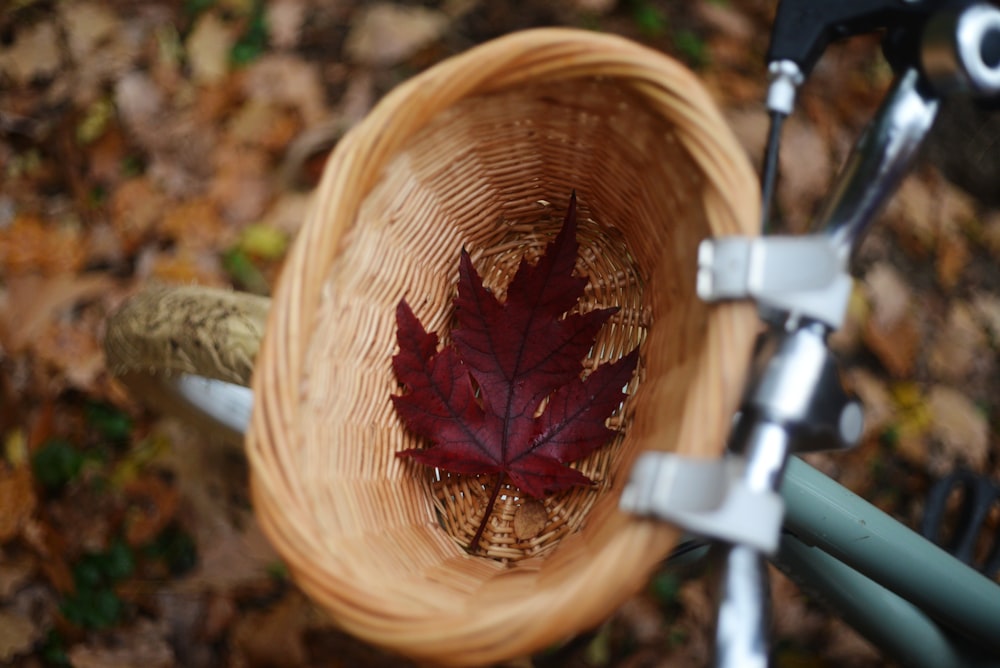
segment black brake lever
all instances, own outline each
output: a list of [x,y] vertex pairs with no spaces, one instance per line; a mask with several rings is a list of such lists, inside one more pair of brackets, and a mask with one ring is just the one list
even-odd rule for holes
[[[772,29],[771,41],[767,56],[767,62],[790,61],[797,65],[803,76],[807,76],[829,44],[840,39],[890,28],[894,40],[901,46],[917,39],[917,35],[904,37],[919,32],[912,29],[924,22],[927,16],[942,3],[937,0],[780,0]],[[891,62],[897,59],[888,54]]]

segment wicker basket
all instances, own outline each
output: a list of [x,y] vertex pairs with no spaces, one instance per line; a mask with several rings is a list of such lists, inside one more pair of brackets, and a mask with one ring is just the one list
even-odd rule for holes
[[[356,636],[416,658],[447,664],[482,664],[529,653],[598,623],[641,586],[675,541],[674,529],[618,512],[617,501],[634,457],[644,449],[662,449],[712,457],[720,454],[742,383],[756,322],[752,306],[732,304],[707,307],[694,294],[698,241],[712,235],[753,234],[759,208],[754,174],[710,98],[690,71],[661,54],[616,37],[566,29],[544,29],[506,36],[447,61],[398,87],[340,142],[326,168],[308,219],[290,255],[273,304],[253,383],[256,401],[248,443],[255,501],[263,525],[302,588]],[[440,475],[394,456],[417,442],[395,417],[389,397],[399,390],[389,362],[395,351],[394,307],[404,296],[429,330],[448,332],[461,248],[466,247],[489,285],[501,292],[521,256],[535,257],[557,231],[572,189],[579,195],[581,256],[576,270],[590,278],[584,306],[619,305],[622,309],[600,334],[593,362],[612,359],[640,345],[641,363],[612,442],[577,465],[598,484],[537,501],[519,498],[517,489],[506,489],[484,533],[485,554],[470,555],[465,547],[483,515],[485,479]]]

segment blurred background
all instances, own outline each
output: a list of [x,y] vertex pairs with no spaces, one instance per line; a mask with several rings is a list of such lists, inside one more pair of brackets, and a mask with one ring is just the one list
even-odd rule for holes
[[[562,25],[621,34],[675,56],[697,72],[717,101],[755,165],[759,164],[766,131],[764,54],[775,3],[758,0],[568,0],[381,2],[301,0],[6,0],[0,11],[0,664],[19,666],[249,666],[410,666],[338,631],[299,592],[253,520],[242,452],[150,410],[108,376],[100,343],[105,319],[129,294],[150,281],[228,286],[265,295],[272,289],[330,148],[394,85],[444,58],[501,34],[535,26]],[[864,443],[851,452],[810,457],[815,465],[913,527],[919,524],[929,484],[959,467],[998,479],[996,374],[1000,327],[999,129],[969,108],[956,106],[940,121],[936,139],[860,253],[848,325],[836,337],[836,348],[849,363],[846,378],[869,410]],[[850,146],[892,80],[874,37],[837,44],[822,58],[785,127],[776,210],[783,228],[804,231]],[[545,653],[508,665],[615,667],[706,665],[714,608],[704,582],[664,570],[599,628]],[[773,577],[775,666],[886,666],[876,650],[778,574]]]

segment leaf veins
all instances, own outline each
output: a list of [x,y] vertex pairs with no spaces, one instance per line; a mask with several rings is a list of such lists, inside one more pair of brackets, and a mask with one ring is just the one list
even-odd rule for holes
[[[608,441],[613,432],[605,426],[606,419],[620,404],[639,357],[636,350],[614,363],[602,365],[583,379],[581,365],[602,326],[619,309],[611,308],[567,315],[582,295],[588,279],[572,275],[579,247],[576,238],[576,200],[573,194],[561,231],[534,266],[522,260],[501,303],[485,288],[466,251],[462,250],[453,343],[438,351],[438,335],[427,332],[404,299],[398,304],[396,316],[399,351],[393,358],[393,370],[407,392],[391,397],[396,411],[407,427],[433,444],[396,453],[428,466],[459,474],[499,474],[471,548],[476,549],[501,488],[508,480],[527,496],[537,498],[594,482],[566,464],[586,456]],[[547,403],[541,415],[536,415],[544,399]]]

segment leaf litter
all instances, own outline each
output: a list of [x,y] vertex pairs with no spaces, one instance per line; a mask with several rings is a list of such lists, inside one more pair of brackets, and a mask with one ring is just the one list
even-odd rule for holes
[[[678,2],[659,12],[657,32],[637,24],[635,4],[611,0],[507,5],[474,1],[379,5],[397,23],[380,27],[365,3],[276,0],[260,3],[262,24],[244,2],[61,3],[57,12],[30,0],[0,8],[0,302],[0,437],[9,447],[0,463],[0,511],[4,519],[0,557],[0,661],[17,665],[110,665],[114,661],[193,666],[274,664],[274,652],[252,637],[257,622],[287,635],[286,653],[306,665],[403,665],[402,660],[368,648],[315,619],[253,522],[240,455],[178,458],[212,447],[211,441],[162,420],[107,377],[98,344],[105,316],[148,279],[234,285],[223,256],[242,245],[246,278],[266,293],[280,270],[282,242],[299,228],[304,196],[326,151],[390,86],[451,53],[510,30],[542,24],[585,25],[623,34],[682,58],[674,33],[685,30],[684,49],[708,55],[698,69],[751,152],[759,151],[767,26],[773,5],[749,0],[690,8]],[[1000,213],[952,186],[931,164],[914,171],[859,254],[857,275],[866,277],[850,312],[855,333],[842,353],[873,418],[858,449],[816,460],[852,488],[907,521],[919,516],[923,492],[939,472],[961,467],[1000,477],[993,432],[1000,423],[994,365],[1000,338]],[[872,112],[887,76],[871,39],[834,45],[802,90],[787,149],[778,212],[795,228],[803,227],[823,194],[823,179],[842,161],[858,123]],[[711,599],[700,580],[649,588],[594,635],[525,663],[602,666],[703,664],[708,657]],[[879,666],[885,661],[791,586],[774,585],[775,609],[802,612],[784,616],[778,630],[778,659],[786,663]],[[153,541],[130,549],[138,568],[100,595],[117,597],[123,616],[111,629],[76,628],[61,613],[82,562],[104,556],[131,525],[132,542]],[[98,438],[84,407],[96,401],[114,405],[135,420],[124,443]],[[26,467],[41,451],[67,467],[42,473],[31,463],[31,486],[24,485]],[[529,536],[539,522],[525,511],[518,532]],[[58,474],[60,482],[50,489],[38,476]],[[280,173],[288,161],[296,189]],[[997,141],[977,134],[981,148]]]

